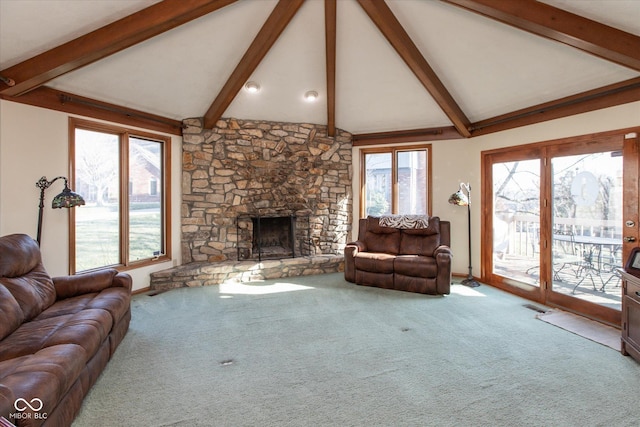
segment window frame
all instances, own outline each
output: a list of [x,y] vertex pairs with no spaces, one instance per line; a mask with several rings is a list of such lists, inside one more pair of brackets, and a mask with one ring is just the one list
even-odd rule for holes
[[[69,218],[69,274],[98,270],[106,268],[115,268],[119,271],[123,271],[155,264],[170,261],[172,252],[171,213],[171,137],[169,136],[107,123],[95,122],[73,117],[69,117],[69,183],[75,187],[76,178],[75,139],[77,129],[113,134],[118,135],[120,152],[119,157],[119,191],[120,195],[119,204],[119,263],[97,267],[92,269],[76,271],[76,233],[75,210],[71,208]],[[162,144],[161,152],[162,162],[162,183],[156,184],[162,189],[161,210],[163,252],[158,256],[129,262],[129,137],[135,137],[148,140],[157,141]]]
[[427,204],[427,215],[431,216],[432,212],[432,144],[420,144],[416,145],[389,146],[385,147],[368,147],[360,149],[360,183],[359,206],[359,217],[364,218],[366,214],[365,208],[366,194],[366,163],[365,159],[367,154],[381,154],[390,153],[392,161],[391,170],[391,196],[392,202],[391,210],[392,214],[397,214],[399,205],[398,199],[399,189],[398,185],[397,160],[399,152],[416,151],[426,151],[427,157],[427,169],[426,178],[427,182],[425,187]]

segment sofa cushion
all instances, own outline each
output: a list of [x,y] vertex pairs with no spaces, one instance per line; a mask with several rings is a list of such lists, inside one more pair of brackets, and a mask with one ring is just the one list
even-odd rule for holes
[[369,252],[377,252],[391,254],[398,254],[400,243],[400,230],[395,228],[385,227],[379,227],[379,219],[375,217],[367,217],[367,226],[364,238],[368,253]]
[[0,278],[0,284],[7,288],[19,305],[26,322],[38,316],[44,310],[50,306],[55,302],[55,292],[51,278],[43,270],[39,271],[34,270],[29,273],[21,277],[11,278]]
[[390,254],[374,252],[361,252],[355,255],[355,266],[357,270],[359,270],[376,273],[393,273],[394,269],[394,262],[395,256]]
[[77,345],[84,349],[83,358],[84,364],[96,353],[101,343],[105,340],[113,325],[112,317],[107,311],[99,309],[86,309],[74,314],[68,314],[24,323],[11,334],[0,342],[0,361],[36,353],[44,348],[67,344]]
[[0,285],[0,320],[0,340],[2,340],[20,326],[24,320],[24,315],[18,303],[8,289],[2,285]]
[[14,403],[16,399],[21,398],[27,401],[37,398],[42,401],[43,406],[40,412],[49,414],[75,382],[85,367],[86,361],[85,353],[81,346],[71,344],[48,347],[35,353],[0,362],[0,383],[6,387],[0,388],[0,414],[6,417],[15,412]]
[[41,263],[41,257],[38,245],[32,238],[24,234],[14,234],[5,236],[0,239],[0,273],[0,277],[18,277],[27,274]]
[[394,272],[401,275],[426,278],[433,278],[437,277],[438,269],[436,259],[432,257],[416,255],[398,255],[394,262]]
[[25,321],[31,320],[38,315],[45,309],[54,303],[56,295],[52,279],[46,272],[42,263],[39,248],[36,242],[28,236],[21,234],[5,236],[0,240],[0,285],[4,286],[14,297],[22,311]]
[[115,288],[108,288],[100,292],[90,293],[56,301],[53,305],[39,315],[35,320],[41,320],[53,317],[70,314],[74,314],[86,309],[100,309],[104,310],[110,314],[114,324],[118,323],[120,319],[122,319],[129,309],[130,301],[130,297],[128,289],[120,287]]
[[438,217],[432,217],[429,221],[429,225],[427,228],[419,229],[406,229],[402,230],[399,250],[399,254],[404,255],[418,255],[431,257],[434,253],[435,249],[440,246],[440,223]]

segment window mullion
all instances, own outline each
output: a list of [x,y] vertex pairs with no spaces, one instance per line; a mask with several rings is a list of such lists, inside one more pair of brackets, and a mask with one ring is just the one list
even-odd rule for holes
[[397,214],[399,209],[398,192],[399,194],[398,183],[398,169],[397,171],[398,163],[397,158],[398,154],[398,150],[393,149],[392,152],[392,166],[391,170],[392,176],[392,207],[391,214]]
[[170,151],[168,142],[162,142],[162,153],[161,160],[162,164],[161,168],[162,170],[160,188],[162,192],[161,205],[161,221],[163,230],[161,238],[161,244],[162,252],[165,256],[169,254],[168,236],[170,233],[170,228],[171,214],[169,209],[167,209],[167,201],[171,194],[170,187],[170,181],[168,173],[170,173],[170,155],[167,155]]
[[126,132],[121,135],[120,158],[121,165],[120,170],[120,242],[121,264],[125,266],[128,265],[129,255],[129,178],[129,140],[130,134]]

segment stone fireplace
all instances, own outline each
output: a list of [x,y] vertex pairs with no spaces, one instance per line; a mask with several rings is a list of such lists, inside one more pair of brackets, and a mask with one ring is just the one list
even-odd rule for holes
[[344,246],[350,238],[352,209],[352,184],[351,134],[336,129],[336,137],[329,137],[325,126],[316,125],[229,119],[220,120],[214,129],[203,129],[201,118],[185,119],[183,132],[182,227],[182,255],[184,263],[253,260],[342,253]]

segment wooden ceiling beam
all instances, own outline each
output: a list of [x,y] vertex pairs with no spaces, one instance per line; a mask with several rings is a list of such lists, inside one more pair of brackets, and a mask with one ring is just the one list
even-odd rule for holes
[[609,61],[640,71],[640,37],[535,0],[520,0],[516,1],[494,0],[442,0],[449,3],[543,37],[563,43]]
[[[494,133],[579,114],[634,102],[640,101],[640,77],[631,79],[533,106],[470,124],[470,129],[473,137]],[[431,128],[360,134],[356,134],[352,136],[354,146],[445,140],[463,138],[454,127],[442,127],[440,128]]]
[[362,146],[386,144],[397,144],[411,142],[419,142],[458,139],[462,139],[460,133],[452,126],[448,127],[432,128],[405,130],[359,134],[352,134],[352,140],[353,146]]
[[204,116],[204,128],[213,128],[246,82],[292,19],[305,0],[280,0],[258,33],[227,81],[224,85]]
[[465,137],[471,137],[468,129],[470,122],[446,88],[395,16],[383,0],[357,0],[360,5],[416,76],[447,116],[459,133]]
[[546,121],[570,116],[633,102],[640,101],[640,77],[591,90],[502,115],[473,123],[471,127],[473,137],[502,131],[539,123]]
[[20,96],[11,97],[0,94],[0,99],[33,106],[109,121],[175,135],[182,136],[182,122],[174,119],[153,114],[119,105],[113,104],[50,88],[46,86],[40,86]]
[[325,0],[325,35],[326,57],[326,79],[327,101],[327,130],[328,136],[335,136],[336,102],[336,43],[337,13],[336,0]]
[[42,85],[55,78],[113,54],[176,27],[235,2],[237,0],[165,0],[123,18],[1,71],[0,76],[12,80],[14,84],[10,86],[6,81],[0,80],[0,94],[7,96],[18,96]]

